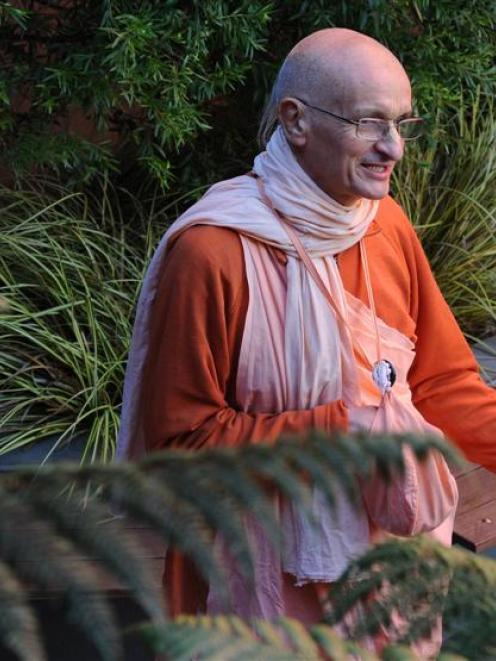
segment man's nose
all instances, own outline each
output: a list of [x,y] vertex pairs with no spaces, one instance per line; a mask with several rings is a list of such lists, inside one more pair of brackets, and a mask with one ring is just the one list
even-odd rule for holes
[[375,148],[381,153],[385,155],[391,160],[398,161],[402,158],[404,151],[404,141],[400,136],[396,126],[394,124],[390,124],[389,129],[375,144]]

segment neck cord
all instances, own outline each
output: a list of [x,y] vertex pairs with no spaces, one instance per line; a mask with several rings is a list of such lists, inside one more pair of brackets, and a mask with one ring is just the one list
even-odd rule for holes
[[361,239],[359,243],[360,254],[362,266],[363,269],[367,293],[367,297],[370,309],[372,313],[374,327],[376,340],[376,361],[380,362],[382,358],[381,353],[381,345],[375,303],[371,281],[365,242]]

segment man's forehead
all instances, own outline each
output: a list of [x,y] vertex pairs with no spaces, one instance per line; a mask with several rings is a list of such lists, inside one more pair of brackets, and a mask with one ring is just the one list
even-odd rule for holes
[[348,30],[334,28],[315,33],[304,39],[291,51],[282,68],[276,85],[277,97],[279,101],[286,96],[302,97],[308,102],[344,115],[354,117],[373,116],[395,118],[408,114],[411,110],[411,95],[409,79],[400,62],[386,47],[365,35]]
[[373,84],[380,87],[391,82],[409,86],[409,79],[403,67],[395,57],[387,51],[374,49],[361,48],[356,50],[350,55],[343,54],[333,59],[323,57],[320,64],[324,80],[328,77],[332,80],[340,83],[345,89],[351,86],[364,87]]
[[322,102],[327,96],[327,101],[336,104],[351,111],[370,116],[388,116],[393,112],[408,113],[411,109],[411,90],[409,78],[400,64],[370,60],[361,60],[353,66],[344,66],[339,70],[333,69],[333,75],[328,86],[324,85],[319,89]]
[[412,105],[409,100],[405,100],[398,109],[395,107],[393,111],[390,105],[383,103],[372,104],[368,103],[362,104],[359,103],[355,104],[351,110],[352,114],[357,118],[369,117],[372,118],[397,119],[399,117],[408,116],[413,114]]

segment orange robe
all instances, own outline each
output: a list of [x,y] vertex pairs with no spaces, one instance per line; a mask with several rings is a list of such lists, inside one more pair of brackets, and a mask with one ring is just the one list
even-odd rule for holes
[[[347,427],[346,408],[341,400],[307,410],[289,411],[278,414],[241,412],[237,406],[235,389],[237,366],[248,302],[248,288],[240,239],[234,231],[213,226],[197,226],[187,230],[174,241],[167,254],[151,319],[149,358],[144,378],[143,413],[148,451],[176,447],[193,449],[274,440],[283,434],[301,433],[311,428],[329,430]],[[482,383],[476,362],[434,280],[429,265],[415,233],[400,207],[390,198],[384,198],[365,238],[371,278],[378,316],[412,340],[416,347],[416,356],[408,378],[414,403],[427,421],[438,427],[463,450],[468,459],[496,472],[496,393]],[[194,612],[204,607],[206,589],[189,561],[172,552],[168,557],[165,580],[171,613]],[[336,257],[345,289],[367,304],[367,297],[358,244]],[[283,263],[284,254],[268,246]]]

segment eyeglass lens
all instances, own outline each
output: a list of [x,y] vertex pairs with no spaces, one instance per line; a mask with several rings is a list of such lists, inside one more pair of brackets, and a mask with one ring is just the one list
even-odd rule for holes
[[[357,128],[357,135],[362,138],[372,140],[377,140],[387,135],[392,129],[392,125],[388,122],[381,119],[360,119]],[[415,118],[403,120],[397,123],[396,127],[401,138],[407,140],[415,139],[421,135],[423,120]]]

